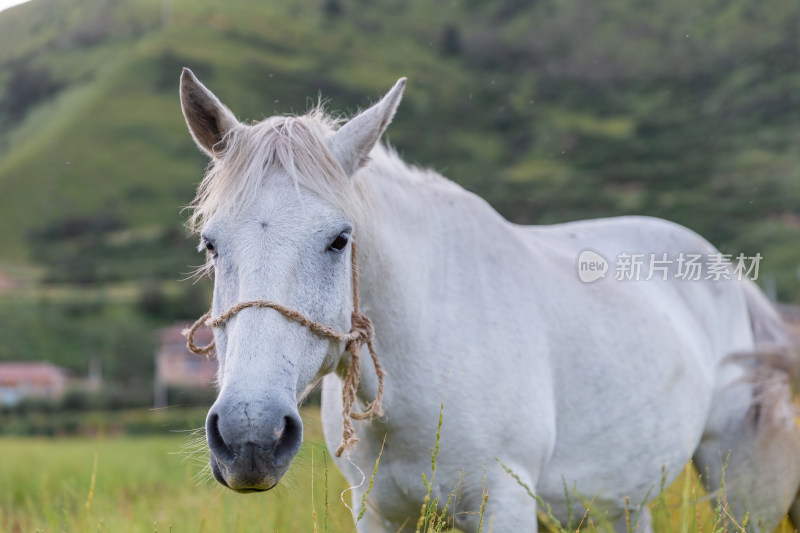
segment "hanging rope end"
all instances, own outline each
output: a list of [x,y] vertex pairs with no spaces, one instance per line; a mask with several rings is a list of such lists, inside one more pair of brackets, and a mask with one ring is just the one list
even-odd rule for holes
[[343,438],[338,447],[335,453],[336,458],[340,458],[345,450],[352,450],[359,441],[359,438],[352,434],[351,436]]

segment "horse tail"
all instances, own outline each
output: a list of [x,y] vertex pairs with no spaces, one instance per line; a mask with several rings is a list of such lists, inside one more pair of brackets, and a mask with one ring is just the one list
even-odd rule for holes
[[746,305],[748,310],[754,343],[754,351],[749,354],[740,354],[739,357],[750,361],[750,372],[755,381],[761,383],[762,388],[771,383],[774,387],[778,383],[789,384],[796,394],[800,389],[800,382],[797,378],[800,367],[800,339],[790,331],[775,305],[768,299],[752,280],[744,280],[743,287]]
[[779,345],[792,346],[796,341],[792,337],[778,310],[753,281],[745,279],[743,283],[745,299],[749,314],[751,326],[756,347],[760,345]]

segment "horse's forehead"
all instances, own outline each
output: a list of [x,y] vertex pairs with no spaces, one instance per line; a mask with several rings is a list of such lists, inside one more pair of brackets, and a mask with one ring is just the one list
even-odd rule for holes
[[295,183],[285,172],[278,170],[272,175],[267,174],[251,198],[238,209],[218,212],[210,220],[208,226],[226,228],[231,234],[267,231],[285,234],[291,233],[300,235],[333,225],[344,220],[340,212],[331,205],[304,187]]
[[307,194],[300,188],[296,186],[285,172],[278,170],[265,169],[265,174],[247,208],[248,213],[252,216],[285,219],[297,218],[302,212],[300,207],[308,201],[304,198]]
[[306,225],[323,225],[340,218],[339,212],[336,208],[313,192],[298,183],[281,171],[277,171],[274,176],[267,176],[259,188],[258,193],[251,203],[251,215],[263,218],[276,224],[285,223],[293,225],[301,224]]

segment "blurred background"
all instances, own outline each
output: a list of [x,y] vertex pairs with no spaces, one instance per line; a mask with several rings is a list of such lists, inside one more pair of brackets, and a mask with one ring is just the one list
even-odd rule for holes
[[[322,94],[331,110],[349,113],[374,101],[401,75],[410,80],[388,137],[407,161],[437,170],[486,199],[507,218],[518,223],[541,224],[624,214],[644,214],[672,219],[700,233],[726,253],[762,256],[758,281],[774,300],[800,305],[800,3],[793,0],[603,0],[294,0],[33,0],[0,12],[0,436],[0,531],[134,531],[171,530],[200,531],[349,530],[352,518],[337,496],[348,485],[329,466],[314,405],[303,410],[306,439],[285,488],[260,498],[247,498],[196,484],[208,479],[202,430],[188,442],[181,431],[200,426],[213,399],[214,361],[187,353],[180,330],[209,307],[211,282],[186,279],[204,261],[184,227],[185,212],[207,162],[190,137],[179,108],[178,83],[181,67],[188,66],[244,121],[307,110]],[[693,517],[701,490],[688,474],[666,498],[677,528],[683,508]],[[717,528],[707,502],[706,529]],[[798,309],[784,306],[787,315],[800,323]]]
[[[518,0],[302,0],[293,2],[184,0],[35,0],[0,12],[0,381],[1,433],[67,434],[93,431],[99,422],[80,413],[154,407],[210,405],[213,364],[182,352],[181,326],[206,311],[210,301],[210,282],[185,280],[203,260],[185,229],[182,209],[191,199],[207,161],[188,135],[178,101],[180,67],[189,66],[243,121],[307,110],[321,93],[332,110],[351,113],[377,99],[400,75],[410,78],[405,97],[387,137],[407,161],[435,169],[483,197],[512,222],[546,224],[600,216],[643,214],[669,218],[697,231],[726,253],[762,254],[759,281],[771,296],[785,303],[800,303],[800,5],[793,1],[709,0],[638,1]],[[149,428],[146,415],[128,414],[100,419],[108,431]]]

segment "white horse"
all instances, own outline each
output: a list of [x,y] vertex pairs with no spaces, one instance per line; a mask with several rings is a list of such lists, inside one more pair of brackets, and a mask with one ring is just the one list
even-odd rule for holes
[[[187,70],[181,76],[181,104],[192,136],[212,160],[193,205],[192,221],[213,266],[215,280],[212,316],[219,316],[240,301],[276,301],[340,332],[350,331],[352,242],[358,240],[361,309],[374,323],[376,350],[386,370],[383,417],[354,423],[360,442],[336,462],[353,486],[353,513],[359,513],[366,482],[384,438],[385,448],[359,531],[413,531],[426,492],[420,474],[429,473],[440,405],[445,405],[433,495],[444,501],[463,476],[453,524],[466,532],[477,532],[484,479],[489,493],[483,518],[497,532],[537,530],[537,504],[518,483],[523,482],[551,506],[556,518],[567,520],[567,490],[593,500],[595,510],[623,530],[626,498],[634,508],[657,494],[663,468],[670,483],[692,457],[715,490],[729,453],[725,487],[730,512],[739,520],[749,511],[751,527],[770,530],[794,503],[800,483],[800,454],[788,389],[757,355],[760,343],[784,343],[780,319],[752,281],[676,280],[675,264],[647,281],[643,277],[652,262],[645,256],[640,281],[615,279],[622,252],[715,254],[716,250],[698,235],[674,223],[643,217],[626,217],[529,228],[507,222],[483,200],[433,172],[410,167],[379,141],[400,102],[405,80],[400,80],[378,103],[341,126],[318,110],[304,116],[280,116],[245,125]],[[213,474],[220,483],[242,493],[275,487],[300,447],[303,429],[296,404],[307,389],[322,380],[322,418],[328,446],[335,450],[342,433],[342,378],[351,359],[343,343],[315,333],[272,309],[244,308],[214,330],[219,363],[219,396],[209,412],[206,428]],[[375,398],[378,382],[365,348],[358,400],[362,407]],[[580,253],[591,248],[597,269],[608,260],[606,276],[588,284],[578,277]],[[646,509],[638,526],[649,530]]]

